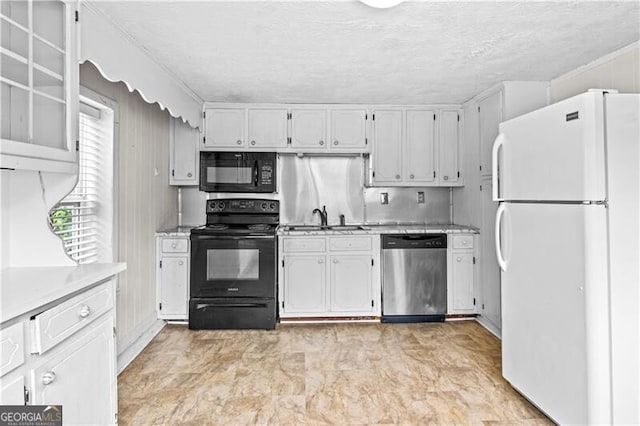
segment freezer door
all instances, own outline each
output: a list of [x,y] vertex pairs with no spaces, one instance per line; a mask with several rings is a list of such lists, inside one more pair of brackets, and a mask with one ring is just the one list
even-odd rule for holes
[[498,225],[500,239],[498,252],[504,257],[504,269],[501,274],[502,290],[502,337],[503,375],[513,386],[559,424],[610,423],[610,399],[606,225],[606,209],[601,206],[584,206],[580,205],[504,203],[499,210],[504,210]]
[[494,146],[494,175],[494,182],[498,179],[498,198],[505,200],[543,201],[577,201],[590,200],[597,201],[605,199],[605,152],[603,120],[603,94],[594,92],[588,92],[499,124],[500,133]]

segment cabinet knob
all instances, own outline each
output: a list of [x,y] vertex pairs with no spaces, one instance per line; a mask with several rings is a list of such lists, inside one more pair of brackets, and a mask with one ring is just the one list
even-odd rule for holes
[[414,175],[412,173],[410,176],[410,179],[414,179]]
[[337,140],[336,139],[333,143],[335,147],[336,146],[339,145],[339,141]]
[[320,140],[319,143],[319,145],[322,145],[320,146],[324,145],[324,141],[322,140]]
[[444,178],[443,178],[445,181],[448,180],[448,176],[444,176]]
[[177,263],[181,266],[184,264],[184,261],[181,260]]
[[54,382],[54,381],[56,377],[55,373],[52,371],[48,372],[47,372],[42,375],[42,382],[44,385],[48,385]]
[[190,171],[187,175],[190,179],[193,175]]
[[241,140],[237,140],[236,144],[237,142],[237,145],[241,145],[242,143],[242,141]]
[[320,264],[324,263],[324,260],[322,259],[318,259],[318,263]]
[[457,262],[461,262],[462,260],[462,258],[461,257],[457,257],[456,261],[457,259]]
[[171,246],[171,247],[175,249],[177,246],[177,244],[176,243],[172,243]]
[[86,318],[91,314],[91,310],[89,306],[85,305],[83,305],[79,312],[79,316],[82,318]]
[[339,263],[338,259],[333,259],[333,263],[335,264]]
[[401,177],[401,175],[397,174],[396,176],[395,174],[395,179],[400,179]]
[[251,145],[256,145],[256,144],[255,140],[252,140],[251,143]]

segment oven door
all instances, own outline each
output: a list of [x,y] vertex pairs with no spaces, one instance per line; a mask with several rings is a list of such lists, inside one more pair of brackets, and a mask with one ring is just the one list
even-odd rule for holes
[[190,290],[191,298],[234,297],[252,297],[275,298],[276,290],[276,268],[277,256],[275,236],[229,236],[191,235],[191,273]]

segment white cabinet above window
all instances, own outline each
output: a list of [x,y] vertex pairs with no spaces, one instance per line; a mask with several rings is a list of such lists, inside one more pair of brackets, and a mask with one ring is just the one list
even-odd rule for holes
[[77,139],[78,66],[75,1],[0,1],[0,29],[2,34],[0,47],[1,125],[0,166],[8,168],[69,172],[77,171],[75,143]]

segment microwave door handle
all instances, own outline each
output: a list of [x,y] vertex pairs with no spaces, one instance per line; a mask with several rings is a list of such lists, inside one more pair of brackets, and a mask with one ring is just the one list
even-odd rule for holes
[[254,161],[253,170],[253,178],[254,186],[257,187],[258,185],[258,161],[256,160]]

